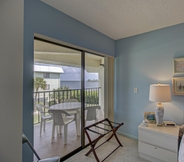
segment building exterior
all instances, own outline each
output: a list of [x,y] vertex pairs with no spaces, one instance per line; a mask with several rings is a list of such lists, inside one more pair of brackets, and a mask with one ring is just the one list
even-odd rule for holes
[[[45,65],[34,65],[34,78],[37,77],[44,78],[44,79],[46,82],[46,90],[51,90],[55,89],[60,88],[60,74],[64,73],[62,67],[51,66]],[[39,89],[39,91],[44,91],[41,89]]]

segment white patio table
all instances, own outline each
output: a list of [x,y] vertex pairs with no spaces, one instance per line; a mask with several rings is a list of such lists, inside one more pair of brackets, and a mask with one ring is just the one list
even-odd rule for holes
[[53,110],[59,110],[72,111],[76,111],[76,123],[77,131],[77,135],[80,136],[80,114],[81,110],[80,112],[81,106],[81,102],[64,102],[66,103],[61,103],[50,106],[50,108],[48,109]]

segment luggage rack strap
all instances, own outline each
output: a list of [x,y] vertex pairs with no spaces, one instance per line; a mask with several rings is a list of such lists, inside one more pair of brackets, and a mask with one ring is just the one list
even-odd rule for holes
[[[118,143],[119,144],[117,148],[115,149],[104,158],[101,162],[106,160],[108,157],[120,147],[124,147],[123,146],[119,140],[116,134],[116,131],[125,123],[119,123],[110,121],[108,118],[106,118],[102,120],[90,125],[86,127],[84,127],[84,131],[86,134],[88,139],[91,146],[91,149],[84,155],[88,156],[92,151],[94,155],[97,162],[100,162],[100,161],[95,151],[98,148],[107,142],[114,136],[115,136],[116,140]],[[98,141],[107,134],[109,133],[112,132],[112,135],[104,142],[99,145],[100,146],[95,147]],[[95,133],[99,135],[96,139],[92,141],[90,136],[88,132],[89,131]],[[89,128],[93,128],[91,127],[95,127],[103,130],[107,132],[104,133],[103,134]],[[110,128],[110,130],[103,128],[97,125],[102,124],[105,126],[111,127]],[[113,126],[114,123],[117,126]]]

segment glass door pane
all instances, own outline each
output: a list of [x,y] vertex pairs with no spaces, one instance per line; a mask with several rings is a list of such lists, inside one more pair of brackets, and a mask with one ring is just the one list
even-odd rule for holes
[[[76,50],[68,48],[55,44],[35,39],[34,44],[34,95],[33,93],[34,101],[34,148],[42,158],[46,158],[54,156],[58,156],[62,157],[75,150],[81,146],[80,126],[81,110],[81,51]],[[64,125],[68,125],[68,129],[67,132],[64,128]],[[52,127],[53,123],[55,130],[53,131]]]
[[[85,125],[87,126],[92,124],[103,119],[104,119],[104,57],[88,53],[85,53]],[[92,140],[98,137],[98,134],[93,132],[89,132],[89,134]],[[98,132],[102,131],[103,132],[104,131],[98,128],[93,128],[94,131]],[[89,142],[86,136],[85,141],[86,144],[89,143]]]

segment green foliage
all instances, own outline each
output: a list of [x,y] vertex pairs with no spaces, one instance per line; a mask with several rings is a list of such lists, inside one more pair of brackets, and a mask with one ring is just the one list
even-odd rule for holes
[[46,80],[45,82],[44,78],[39,77],[35,77],[34,80],[34,88],[36,91],[37,93],[39,88],[40,88],[44,90],[46,89]]
[[56,90],[69,90],[69,87],[63,86],[65,87],[61,87]]
[[44,90],[46,89],[46,82],[43,78],[39,77],[35,77],[34,80],[34,88],[36,92],[35,95],[35,102],[37,98],[37,93],[39,89],[40,88]]
[[[79,90],[70,90],[69,87],[60,87],[62,88],[54,89],[52,94],[50,96],[52,99],[52,101],[50,101],[49,105],[52,105],[58,103],[64,102],[64,100],[69,99],[77,99],[80,103],[81,99],[81,91]],[[98,104],[99,100],[98,92],[96,91],[90,91],[90,92],[86,90],[85,93],[85,103],[88,104]]]
[[85,98],[85,103],[88,104],[98,104],[99,100],[98,102],[98,96],[92,95],[89,96],[88,94]]
[[57,103],[58,100],[58,103],[63,102],[67,97],[69,92],[72,92],[67,90],[69,90],[69,87],[63,86],[65,87],[56,88],[58,89],[53,89],[53,93],[50,95],[51,99],[54,99],[48,104],[52,105]]
[[99,80],[97,79],[88,79],[88,82],[99,82]]
[[52,101],[49,101],[49,106],[51,106],[57,103],[58,102],[54,100],[50,100]]

